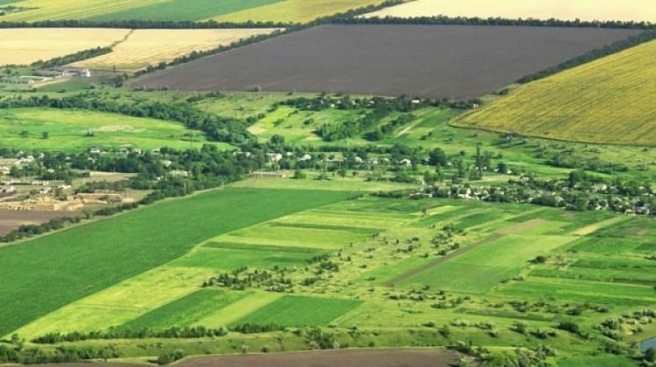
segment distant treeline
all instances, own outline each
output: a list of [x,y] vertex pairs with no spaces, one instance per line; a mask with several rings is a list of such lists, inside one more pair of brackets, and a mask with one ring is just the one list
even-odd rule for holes
[[90,340],[127,339],[164,338],[198,338],[224,336],[229,332],[226,328],[215,329],[199,326],[197,327],[172,327],[164,330],[156,331],[148,329],[133,330],[127,329],[123,330],[115,329],[111,329],[104,331],[93,331],[88,333],[74,332],[64,334],[56,332],[47,334],[33,339],[32,342],[39,344],[55,344],[65,342],[74,342]]
[[98,47],[96,48],[84,50],[63,56],[50,59],[45,61],[41,60],[34,62],[31,66],[39,68],[49,68],[61,66],[103,55],[108,54],[112,52],[112,47]]
[[562,71],[582,65],[622,51],[656,39],[656,30],[647,30],[634,37],[628,38],[589,52],[583,55],[574,58],[557,65],[523,77],[517,81],[520,83],[526,83],[553,75]]
[[202,326],[192,327],[173,327],[161,330],[142,329],[136,330],[111,328],[104,331],[94,331],[86,333],[79,332],[63,333],[56,332],[46,334],[31,340],[34,344],[57,344],[65,342],[75,342],[91,340],[132,339],[161,338],[168,339],[188,339],[225,336],[231,331],[246,334],[254,334],[285,330],[285,327],[274,324],[270,324],[260,325],[247,323],[229,328],[207,328]]
[[186,21],[164,21],[142,20],[125,20],[103,21],[79,20],[46,20],[48,21],[24,22],[25,21],[18,22],[4,21],[0,22],[0,28],[115,28],[138,29],[215,29],[244,28],[268,28],[287,27],[291,25],[279,22],[253,22],[251,21],[239,23],[229,22],[219,22],[212,20],[200,22]]
[[530,19],[515,19],[496,17],[485,18],[475,17],[453,17],[438,15],[439,16],[402,18],[394,17],[372,17],[368,18],[352,17],[336,19],[331,20],[333,24],[381,24],[404,25],[465,25],[488,26],[520,26],[543,27],[562,27],[585,28],[602,28],[625,29],[656,29],[656,24],[648,22],[620,21],[591,21],[550,19],[546,20]]

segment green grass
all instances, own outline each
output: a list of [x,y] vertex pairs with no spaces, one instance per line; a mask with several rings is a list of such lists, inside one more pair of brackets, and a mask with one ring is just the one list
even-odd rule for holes
[[283,268],[287,268],[306,265],[309,259],[323,252],[312,249],[285,248],[270,246],[250,245],[240,246],[243,248],[236,248],[231,245],[225,246],[221,243],[212,243],[212,247],[204,247],[174,262],[179,266],[210,268],[223,271],[231,271],[245,266],[254,269],[271,269],[276,266]]
[[191,1],[185,0],[167,0],[166,2],[142,6],[138,6],[115,12],[89,18],[90,20],[99,21],[130,20],[178,21],[196,21],[266,5],[273,4],[284,0],[195,0]]
[[[201,132],[193,131],[195,142],[187,141],[185,134],[192,132],[179,123],[146,118],[139,118],[107,113],[78,110],[67,110],[26,108],[24,109],[10,109],[0,111],[0,147],[27,150],[67,151],[78,151],[94,147],[103,148],[134,147],[145,149],[152,149],[166,146],[179,149],[194,147],[198,148],[207,143]],[[212,143],[226,149],[229,145],[222,143]],[[93,131],[94,137],[85,137],[89,131]],[[48,139],[43,138],[43,132],[48,133]]]
[[121,326],[120,329],[129,330],[140,330],[144,329],[155,330],[161,330],[173,327],[185,327],[193,325],[204,317],[209,315],[216,310],[224,307],[244,297],[247,293],[221,291],[217,290],[202,289],[188,295],[150,312]]
[[508,235],[448,260],[440,265],[423,272],[401,284],[410,287],[428,285],[432,288],[464,292],[481,293],[487,292],[502,281],[517,275],[529,265],[529,261],[539,255],[545,255],[572,240],[568,237],[545,236]]
[[599,367],[635,367],[636,363],[628,358],[623,356],[603,355],[601,356],[593,356],[571,357],[561,359],[557,363],[557,367],[592,367],[590,366]]
[[[0,277],[13,280],[0,284],[0,335],[4,335],[33,320],[81,298],[100,291],[105,288],[183,255],[196,244],[214,236],[298,211],[331,203],[345,199],[350,195],[344,192],[240,189],[229,188],[204,193],[188,198],[163,202],[113,218],[76,227],[17,245],[0,248]],[[34,302],[34,294],[39,294],[38,302]]]
[[282,326],[326,326],[332,321],[361,305],[362,301],[350,299],[335,299],[315,297],[297,296],[283,296],[283,297],[263,307],[243,318],[235,322],[234,325],[239,325],[248,323],[259,325],[276,324]]

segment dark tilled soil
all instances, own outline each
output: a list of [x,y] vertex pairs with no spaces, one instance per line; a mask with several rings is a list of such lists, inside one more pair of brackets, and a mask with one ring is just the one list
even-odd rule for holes
[[327,25],[304,30],[194,61],[168,70],[144,76],[132,82],[132,86],[157,87],[186,90],[252,90],[275,91],[335,92],[397,96],[402,94],[435,98],[449,97],[459,99],[477,97],[508,85],[523,76],[557,64],[596,48],[638,34],[638,30],[493,26],[377,25]]
[[203,357],[188,359],[176,365],[178,367],[446,367],[457,362],[457,356],[450,352],[413,349],[392,349],[382,350],[348,350],[326,351],[275,354],[241,355]]
[[12,211],[4,209],[0,209],[0,235],[4,235],[8,233],[22,225],[39,224],[47,222],[51,219],[60,217],[75,216],[77,213],[65,212],[52,212],[30,211]]

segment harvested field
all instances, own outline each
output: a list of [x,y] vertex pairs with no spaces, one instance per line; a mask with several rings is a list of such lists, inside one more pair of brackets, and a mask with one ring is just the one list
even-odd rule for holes
[[132,71],[163,62],[168,62],[180,56],[187,55],[194,51],[204,51],[228,45],[239,40],[258,35],[272,33],[274,29],[210,29],[169,30],[155,29],[153,30],[136,30],[129,35],[126,40],[116,45],[111,53],[75,63],[73,66],[110,70],[115,68],[120,71]]
[[510,84],[524,75],[535,72],[607,44],[637,34],[636,30],[564,28],[451,26],[361,25],[337,26],[333,25],[313,28],[202,59],[174,68],[143,77],[133,82],[131,86],[160,87],[188,90],[242,90],[336,92],[397,96],[403,94],[436,98],[449,97],[459,99],[476,97]]
[[5,209],[0,209],[0,236],[8,233],[22,225],[31,225],[45,223],[51,219],[56,218],[76,215],[76,213],[66,212],[40,211],[13,211]]
[[384,9],[366,15],[366,17],[384,17],[389,16],[407,18],[413,17],[445,15],[453,17],[463,16],[472,17],[487,17],[548,19],[553,18],[557,19],[570,20],[580,19],[585,21],[602,20],[637,21],[656,21],[656,8],[651,0],[633,0],[623,1],[621,6],[614,0],[507,0],[495,1],[492,7],[489,0],[462,0],[458,1],[440,0],[419,0]]
[[402,367],[406,366],[421,367],[445,367],[457,362],[458,358],[455,353],[428,349],[391,349],[369,350],[364,349],[360,350],[322,351],[291,353],[265,354],[257,355],[239,355],[204,357],[187,359],[176,365],[180,367],[209,367],[213,366],[234,367],[325,367],[331,366],[350,367]]
[[0,66],[9,65],[20,65],[29,64],[41,60],[46,60],[92,48],[109,46],[122,39],[128,34],[129,30],[125,29],[110,29],[88,28],[82,29],[52,28],[27,28],[23,29],[0,29]]

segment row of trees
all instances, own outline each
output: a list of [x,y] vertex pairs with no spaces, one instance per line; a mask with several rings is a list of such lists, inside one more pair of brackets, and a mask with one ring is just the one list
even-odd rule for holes
[[648,22],[624,21],[596,21],[568,20],[550,19],[542,20],[529,18],[525,19],[517,19],[497,17],[482,18],[480,17],[452,17],[441,15],[435,16],[423,16],[403,18],[393,17],[351,17],[333,21],[333,23],[350,24],[410,24],[433,25],[465,25],[488,26],[520,26],[543,27],[593,28],[634,29],[652,29],[656,28],[656,24]]
[[80,51],[70,54],[63,56],[57,57],[47,60],[41,60],[34,62],[31,66],[39,68],[49,68],[61,66],[65,65],[110,53],[112,52],[112,47],[98,47],[94,48]]

